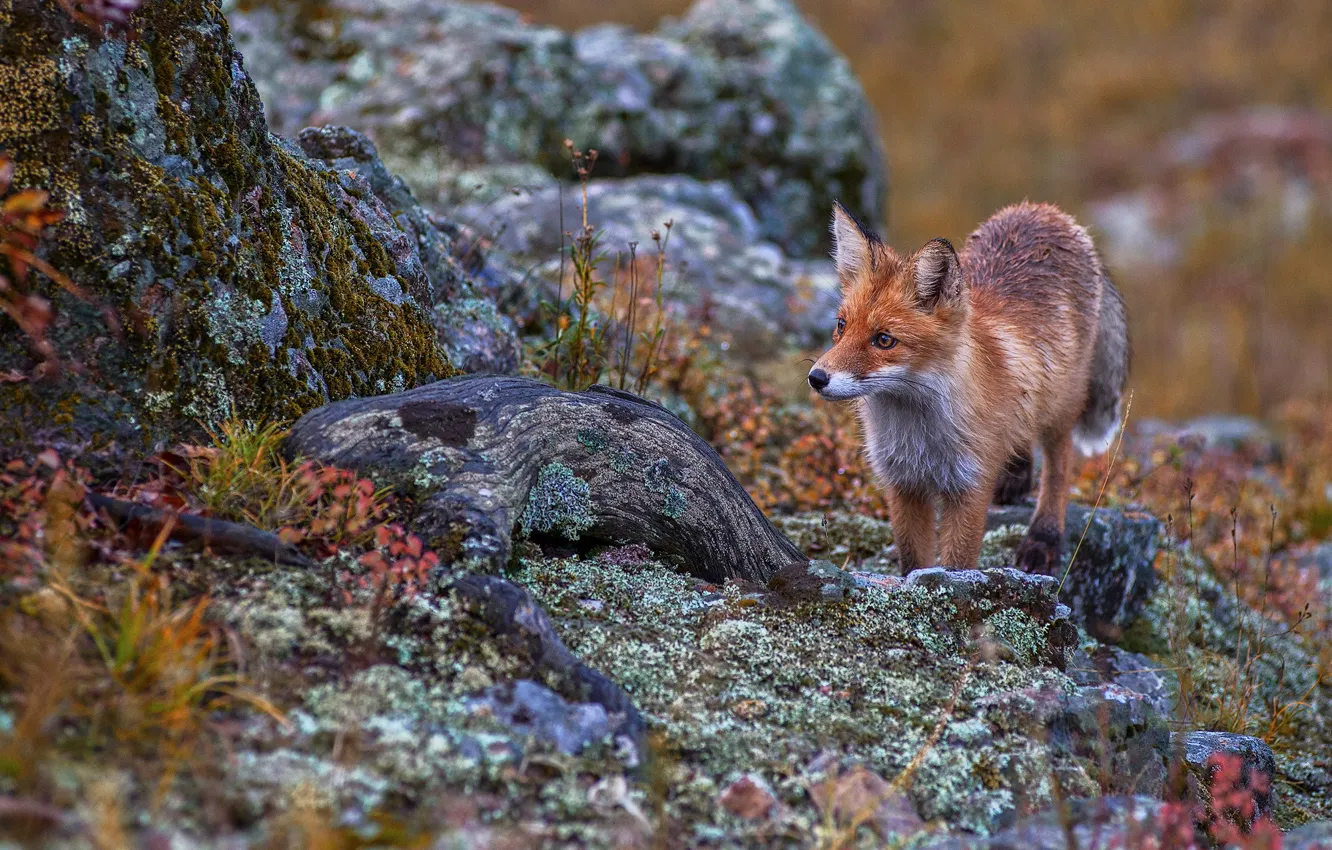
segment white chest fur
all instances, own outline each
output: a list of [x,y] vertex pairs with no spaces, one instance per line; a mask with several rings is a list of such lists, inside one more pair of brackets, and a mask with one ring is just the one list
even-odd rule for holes
[[882,482],[894,488],[924,493],[960,494],[978,485],[981,474],[980,464],[967,445],[948,391],[935,380],[919,377],[908,382],[894,382],[891,389],[864,396],[860,401],[860,414],[868,458],[873,469]]

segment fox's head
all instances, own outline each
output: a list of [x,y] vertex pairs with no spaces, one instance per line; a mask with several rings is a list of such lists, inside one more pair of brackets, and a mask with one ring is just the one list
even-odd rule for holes
[[809,385],[827,399],[842,400],[878,393],[903,392],[919,386],[932,368],[945,366],[956,348],[967,309],[967,286],[956,252],[946,239],[935,239],[903,259],[837,204],[833,215],[833,258],[842,286],[842,304],[833,329],[833,346],[816,363],[808,375]]

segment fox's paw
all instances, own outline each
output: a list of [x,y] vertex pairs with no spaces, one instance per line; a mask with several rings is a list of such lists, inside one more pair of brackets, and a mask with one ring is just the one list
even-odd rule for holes
[[1016,555],[1016,566],[1025,572],[1043,575],[1056,575],[1061,564],[1063,545],[1063,532],[1054,522],[1037,518],[1030,527],[1027,535],[1019,546]]

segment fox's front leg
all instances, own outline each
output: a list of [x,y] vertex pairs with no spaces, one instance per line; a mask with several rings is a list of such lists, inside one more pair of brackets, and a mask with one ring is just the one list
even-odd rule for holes
[[993,493],[996,475],[985,479],[980,486],[961,494],[944,496],[942,502],[941,535],[942,539],[940,564],[957,569],[977,569],[984,534],[988,507]]
[[1019,546],[1016,559],[1018,568],[1034,574],[1057,575],[1061,567],[1069,482],[1073,460],[1073,448],[1070,430],[1043,440],[1045,459],[1037,505],[1026,537]]
[[933,498],[925,494],[899,490],[890,487],[887,491],[890,523],[899,552],[902,574],[905,575],[915,569],[933,564],[936,546],[936,512]]

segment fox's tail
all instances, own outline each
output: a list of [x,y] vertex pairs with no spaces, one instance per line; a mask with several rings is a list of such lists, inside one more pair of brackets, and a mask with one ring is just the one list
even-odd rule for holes
[[1129,370],[1130,350],[1126,320],[1126,311],[1122,297],[1108,275],[1102,274],[1100,314],[1092,361],[1088,397],[1083,411],[1074,429],[1074,443],[1081,452],[1088,455],[1100,454],[1107,450],[1114,440],[1122,413],[1122,396]]

